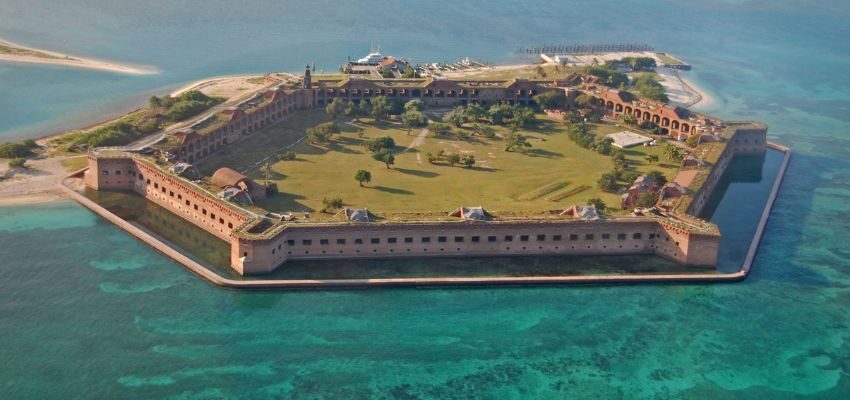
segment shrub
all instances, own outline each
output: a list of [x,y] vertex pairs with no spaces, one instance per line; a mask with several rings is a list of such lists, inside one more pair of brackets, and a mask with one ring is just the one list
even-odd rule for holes
[[433,154],[429,152],[428,151],[425,155],[427,161],[432,164],[436,163],[438,161],[438,157]]
[[371,139],[366,142],[366,146],[371,152],[376,153],[380,152],[383,150],[390,150],[395,147],[395,143],[393,138],[388,136],[383,137]]
[[20,158],[27,157],[33,155],[30,147],[24,144],[12,143],[4,143],[0,145],[0,158]]
[[439,122],[435,122],[430,124],[428,128],[430,132],[431,132],[436,136],[446,136],[452,133],[452,129],[450,125],[445,123]]
[[288,161],[295,160],[297,156],[295,152],[290,150],[285,152],[278,153],[277,158],[280,160],[284,161]]
[[618,188],[617,181],[617,176],[613,173],[604,173],[599,179],[597,183],[600,189],[607,192],[616,192]]
[[693,148],[697,147],[699,143],[700,139],[700,135],[691,135],[685,140],[685,144],[690,147]]
[[344,204],[343,199],[339,196],[335,196],[330,198],[322,198],[323,207],[321,212],[330,212],[330,211],[342,208]]
[[26,168],[26,164],[27,160],[24,158],[13,158],[15,159],[11,159],[8,163],[9,168]]
[[591,205],[595,206],[598,212],[604,212],[607,207],[606,203],[600,198],[599,197],[595,197],[588,200],[588,204]]
[[446,161],[452,166],[453,166],[461,161],[461,157],[457,154],[451,153],[446,156]]

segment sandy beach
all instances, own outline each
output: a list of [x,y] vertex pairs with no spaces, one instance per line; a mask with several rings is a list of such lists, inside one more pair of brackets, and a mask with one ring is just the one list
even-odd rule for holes
[[[13,175],[9,178],[0,180],[0,206],[21,205],[49,202],[59,200],[64,198],[63,192],[57,187],[61,180],[71,172],[61,162],[69,157],[50,157],[46,158],[28,160],[26,169],[16,168]],[[7,166],[3,165],[0,170],[5,170]]]
[[151,66],[133,65],[95,58],[74,56],[46,50],[33,48],[17,44],[6,40],[0,39],[0,62],[9,62],[61,66],[105,71],[126,74],[141,75],[154,74],[160,71],[156,68]]

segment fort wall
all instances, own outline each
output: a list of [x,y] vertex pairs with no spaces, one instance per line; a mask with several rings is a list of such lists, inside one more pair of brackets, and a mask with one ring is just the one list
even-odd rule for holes
[[731,162],[736,155],[753,155],[764,154],[768,148],[767,133],[767,126],[759,123],[730,123],[740,126],[733,126],[734,132],[729,138],[723,151],[711,169],[702,186],[692,197],[692,200],[685,213],[696,216],[701,214],[715,188]]

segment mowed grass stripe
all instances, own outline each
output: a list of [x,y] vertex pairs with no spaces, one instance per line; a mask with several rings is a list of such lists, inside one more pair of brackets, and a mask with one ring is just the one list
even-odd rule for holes
[[518,196],[517,199],[523,201],[534,200],[559,190],[563,189],[568,186],[571,182],[554,182],[549,184]]
[[585,191],[592,188],[591,186],[583,185],[563,192],[557,193],[553,195],[546,198],[547,200],[554,201],[559,201]]

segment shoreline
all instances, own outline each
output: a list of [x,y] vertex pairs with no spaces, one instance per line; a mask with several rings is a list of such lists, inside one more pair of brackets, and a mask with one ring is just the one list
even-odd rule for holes
[[133,75],[146,75],[155,74],[161,72],[158,68],[151,66],[125,64],[109,60],[78,56],[25,46],[0,38],[0,45],[19,51],[31,54],[18,54],[0,53],[0,63],[4,62],[39,65],[49,65],[102,71]]
[[[28,173],[16,173],[16,178],[0,181],[0,206],[24,204],[31,200],[41,202],[48,202],[64,199],[55,189],[55,181],[66,174],[65,169],[55,167],[50,160],[54,160],[57,165],[65,157],[60,156],[30,161],[30,171],[41,171],[39,175],[32,175]],[[218,84],[225,86],[231,85],[240,80],[268,76],[283,76],[291,74],[284,72],[272,72],[264,74],[245,74],[223,75],[192,81],[178,86],[169,95],[174,96],[189,90],[197,90]],[[698,106],[703,107],[709,106],[713,102],[713,98],[691,82],[672,71],[667,77],[675,77],[681,91],[685,91],[693,101],[688,105],[682,104],[686,107]],[[43,145],[48,141],[78,130],[89,130],[114,121],[139,110],[137,107],[116,117],[96,121],[80,127],[37,136],[35,140]],[[490,71],[508,70],[532,66],[536,64],[513,64],[493,66],[476,71],[470,71],[465,73],[478,73]],[[16,189],[11,187],[10,182],[15,182]],[[671,95],[671,103],[680,104],[674,100]],[[665,85],[665,90],[670,90],[669,85]],[[464,72],[454,74],[463,76]],[[0,43],[8,43],[1,39]]]

